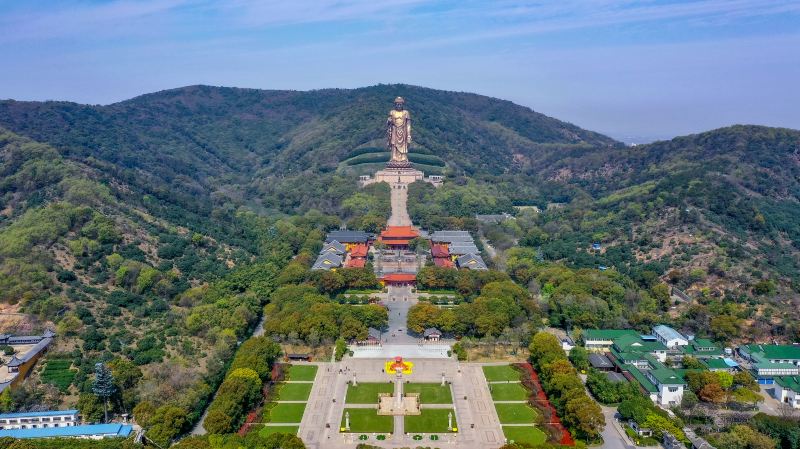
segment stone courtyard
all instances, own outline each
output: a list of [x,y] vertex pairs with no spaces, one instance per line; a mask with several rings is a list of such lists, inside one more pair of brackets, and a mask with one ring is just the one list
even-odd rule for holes
[[[440,384],[443,373],[452,393],[452,404],[422,404],[422,409],[453,408],[454,412],[453,420],[458,429],[455,433],[441,433],[438,441],[424,440],[414,440],[415,432],[406,434],[404,416],[393,416],[393,434],[381,433],[387,436],[385,440],[378,440],[375,435],[359,432],[340,432],[345,409],[368,409],[377,416],[377,395],[374,404],[351,404],[346,402],[347,389],[355,375],[358,384],[392,382],[394,375],[385,373],[385,363],[388,359],[345,358],[342,362],[320,364],[298,434],[309,448],[354,448],[360,442],[387,448],[427,446],[433,445],[444,448],[496,449],[504,444],[502,428],[493,404],[489,388],[481,364],[461,363],[452,358],[438,359],[407,359],[414,363],[413,373],[403,376],[403,380],[412,384],[417,383]],[[367,435],[368,440],[359,440],[360,435]]]

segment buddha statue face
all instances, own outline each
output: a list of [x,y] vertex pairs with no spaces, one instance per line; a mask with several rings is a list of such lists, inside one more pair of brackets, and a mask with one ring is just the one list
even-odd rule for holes
[[397,97],[394,102],[395,110],[398,111],[402,111],[404,106],[404,99],[401,97]]

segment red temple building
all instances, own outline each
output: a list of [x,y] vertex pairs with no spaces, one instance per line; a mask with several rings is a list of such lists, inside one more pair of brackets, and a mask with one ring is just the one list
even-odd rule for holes
[[389,226],[383,231],[382,231],[378,240],[386,245],[391,249],[407,249],[410,241],[411,240],[419,236],[419,232],[411,226]]

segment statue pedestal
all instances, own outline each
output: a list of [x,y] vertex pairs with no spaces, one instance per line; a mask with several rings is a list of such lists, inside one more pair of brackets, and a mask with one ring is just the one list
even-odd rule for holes
[[423,172],[415,169],[409,166],[410,167],[388,167],[375,173],[372,182],[386,182],[390,184],[409,184],[414,182],[423,180],[424,176]]

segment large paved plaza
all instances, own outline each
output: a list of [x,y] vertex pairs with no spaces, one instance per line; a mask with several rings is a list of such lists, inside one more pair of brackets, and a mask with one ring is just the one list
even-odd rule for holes
[[[373,404],[354,404],[346,402],[348,384],[355,376],[358,384],[389,383],[395,377],[383,372],[386,359],[347,358],[340,363],[321,363],[300,425],[299,434],[309,448],[354,448],[358,443],[363,442],[386,448],[409,446],[429,446],[457,448],[495,449],[503,445],[504,439],[502,430],[482,368],[480,364],[460,363],[453,359],[422,359],[408,358],[414,365],[412,374],[402,376],[410,383],[441,384],[442,373],[451,386],[452,404],[423,404],[423,415],[426,409],[453,409],[458,433],[442,433],[438,442],[413,440],[415,434],[405,431],[406,420],[401,416],[389,417],[394,420],[393,433],[384,440],[377,440],[374,435],[364,432],[342,433],[340,429],[345,409],[368,409],[377,416],[377,406]],[[370,439],[362,442],[357,438],[365,434]]]

